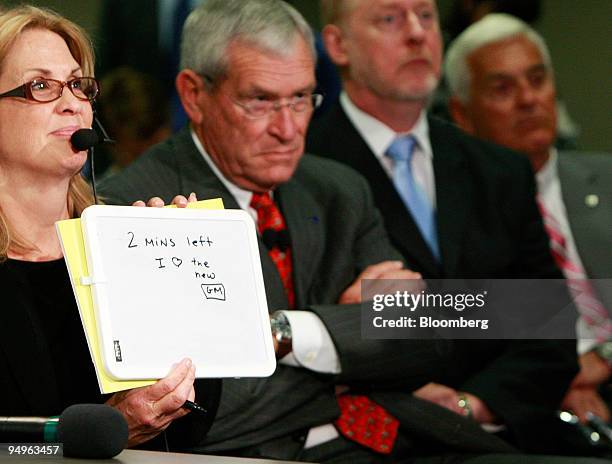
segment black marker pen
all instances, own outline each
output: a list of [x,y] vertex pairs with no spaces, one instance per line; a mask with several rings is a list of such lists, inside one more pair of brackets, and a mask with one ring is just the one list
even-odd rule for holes
[[205,415],[209,412],[206,409],[197,403],[189,400],[186,400],[182,407],[200,415]]

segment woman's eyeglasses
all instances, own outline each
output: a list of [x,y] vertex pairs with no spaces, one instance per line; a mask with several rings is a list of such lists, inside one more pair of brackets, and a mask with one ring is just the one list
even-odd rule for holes
[[0,98],[9,97],[18,97],[43,103],[55,101],[61,97],[65,86],[67,86],[75,97],[81,100],[88,101],[92,101],[99,95],[99,83],[94,77],[80,77],[65,81],[61,81],[53,79],[41,78],[33,80],[5,93],[0,94]]

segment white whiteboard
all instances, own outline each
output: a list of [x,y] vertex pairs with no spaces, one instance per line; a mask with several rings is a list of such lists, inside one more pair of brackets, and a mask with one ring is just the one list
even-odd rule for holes
[[276,364],[254,222],[248,214],[240,210],[175,209],[96,205],[86,209],[81,216],[87,259],[103,361],[109,375],[119,380],[151,379],[165,377],[172,365],[186,356],[192,359],[198,377],[255,377],[272,375]]

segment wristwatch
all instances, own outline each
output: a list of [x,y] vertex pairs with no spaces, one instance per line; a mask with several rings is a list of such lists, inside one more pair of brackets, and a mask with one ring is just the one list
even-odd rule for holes
[[274,337],[278,344],[278,348],[276,354],[277,359],[281,359],[292,351],[292,335],[291,326],[287,317],[282,311],[277,311],[272,314],[270,321],[273,338]]

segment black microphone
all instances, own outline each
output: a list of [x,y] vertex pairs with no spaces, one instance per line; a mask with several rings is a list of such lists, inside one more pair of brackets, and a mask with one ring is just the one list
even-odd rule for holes
[[128,428],[126,420],[120,412],[109,406],[101,404],[78,404],[67,407],[58,418],[28,417],[0,417],[0,442],[25,443],[63,443],[63,456],[79,458],[107,459],[115,456],[121,452],[127,444],[128,436]]
[[72,134],[70,141],[72,146],[75,150],[80,151],[86,150],[96,145],[101,142],[101,140],[96,131],[92,129],[83,128],[78,130]]
[[98,200],[95,177],[94,154],[94,146],[105,141],[105,139],[101,139],[96,131],[92,129],[83,128],[76,131],[71,136],[70,141],[73,148],[78,151],[88,150],[88,155],[89,165],[91,172],[91,182],[94,198],[94,203],[98,205]]

